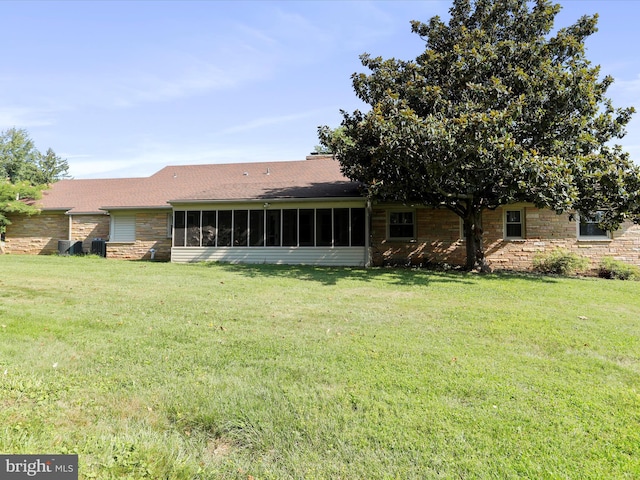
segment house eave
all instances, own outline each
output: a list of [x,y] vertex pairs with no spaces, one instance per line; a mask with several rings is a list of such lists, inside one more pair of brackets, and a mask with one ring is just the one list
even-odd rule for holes
[[213,204],[226,204],[249,203],[293,203],[291,202],[300,203],[338,202],[351,202],[360,200],[365,201],[365,197],[355,196],[350,196],[348,197],[324,197],[302,198],[295,197],[279,198],[259,198],[255,197],[249,198],[225,199],[181,199],[171,200],[167,201],[172,205]]
[[108,215],[108,212],[103,211],[99,210],[95,211],[75,211],[71,209],[65,212],[66,215]]
[[171,210],[171,206],[167,204],[168,205],[154,205],[148,206],[150,205],[142,206],[103,206],[99,209],[106,212],[113,211],[130,211],[137,210],[135,211],[144,210]]

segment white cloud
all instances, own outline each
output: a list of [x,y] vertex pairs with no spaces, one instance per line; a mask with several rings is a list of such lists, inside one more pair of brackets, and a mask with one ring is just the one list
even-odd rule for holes
[[300,159],[300,152],[293,147],[284,156],[282,147],[270,147],[258,144],[250,146],[240,145],[236,147],[209,145],[200,145],[190,148],[186,145],[156,144],[147,143],[138,147],[135,151],[123,152],[117,152],[105,157],[81,154],[67,156],[70,166],[70,175],[75,178],[105,178],[144,177],[149,176],[168,165],[188,165],[218,163],[229,163],[271,161],[275,158],[282,159]]
[[11,107],[0,105],[0,129],[4,130],[5,129],[14,127],[25,128],[53,125],[53,121],[51,112],[34,108],[26,107]]
[[325,110],[317,110],[306,112],[279,116],[265,117],[252,120],[243,124],[236,125],[222,130],[216,133],[222,135],[240,133],[264,127],[269,126],[294,122],[307,118],[316,117]]
[[635,95],[637,100],[640,100],[637,95],[640,95],[640,73],[635,79],[627,80],[622,80],[616,79],[612,85],[611,84],[610,91],[613,93],[625,95]]

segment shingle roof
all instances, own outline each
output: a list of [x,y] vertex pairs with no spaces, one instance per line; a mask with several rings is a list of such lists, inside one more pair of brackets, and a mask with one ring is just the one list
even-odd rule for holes
[[359,184],[350,181],[341,174],[338,162],[327,156],[309,156],[306,160],[298,161],[168,166],[149,177],[139,178],[110,179],[62,180],[52,185],[51,189],[44,192],[40,205],[43,210],[67,210],[73,213],[88,213],[101,212],[105,209],[134,208],[168,208],[170,202],[233,200],[266,199],[359,197]]

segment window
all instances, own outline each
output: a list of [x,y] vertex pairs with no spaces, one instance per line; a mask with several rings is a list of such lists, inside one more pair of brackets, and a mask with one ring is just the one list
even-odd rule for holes
[[186,216],[186,212],[182,211],[176,211],[174,215],[175,215],[174,224],[174,246],[178,247],[185,246]]
[[299,246],[315,246],[315,232],[314,228],[315,226],[314,217],[315,211],[312,209],[299,209]]
[[217,211],[202,211],[202,246],[216,246],[217,228]]
[[264,246],[264,210],[251,210],[249,215],[250,219],[250,246]]
[[187,224],[186,243],[187,246],[200,246],[201,242],[200,234],[201,232],[200,221],[201,211],[188,211],[186,216],[187,220]]
[[349,246],[350,242],[350,217],[348,208],[341,208],[339,209],[334,209],[334,246]]
[[333,234],[332,231],[332,209],[316,209],[316,246],[331,246]]
[[519,210],[505,210],[504,224],[504,228],[505,238],[524,238],[524,214],[523,210],[517,209]]
[[366,220],[365,209],[361,208],[352,208],[351,211],[350,230],[351,232],[351,246],[366,246]]
[[286,209],[282,211],[282,246],[298,246],[298,211],[295,209]]
[[402,239],[414,238],[415,236],[414,211],[391,211],[389,214],[389,226],[388,237]]
[[281,222],[281,210],[266,210],[266,246],[280,246]]
[[173,217],[174,247],[260,247],[264,246],[283,247],[361,247],[366,245],[366,212],[364,208],[344,208],[298,209],[285,209],[184,211],[175,211]]
[[167,238],[172,238],[173,226],[173,213],[167,213]]
[[233,220],[232,210],[222,210],[218,212],[218,232],[217,245],[218,247],[225,246],[232,246],[232,218]]
[[110,242],[135,242],[135,214],[129,214],[121,215],[117,214],[115,215],[111,215],[110,230]]
[[249,229],[248,222],[248,210],[233,210],[233,246],[247,246],[248,244]]
[[597,212],[592,220],[578,214],[578,237],[584,239],[606,239],[610,237],[607,231],[600,228],[599,224],[602,220],[603,212]]

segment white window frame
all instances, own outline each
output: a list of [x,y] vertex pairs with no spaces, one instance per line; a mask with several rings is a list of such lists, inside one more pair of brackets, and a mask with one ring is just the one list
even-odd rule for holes
[[[516,240],[525,238],[525,208],[506,208],[506,206],[503,210],[503,238],[509,240],[513,239]],[[508,225],[520,225],[521,229],[521,234],[518,236],[512,236],[508,235],[507,228]],[[519,212],[520,216],[520,222],[508,222],[508,212]]]
[[[394,209],[387,211],[387,240],[415,240],[417,233],[417,218],[415,209]],[[391,235],[391,218],[392,214],[399,214],[402,213],[410,213],[412,216],[412,236],[403,236],[399,237]]]
[[[578,240],[583,241],[597,241],[608,240],[612,239],[610,231],[606,231],[604,235],[585,235],[581,234],[580,227],[582,222],[580,214],[576,212],[576,236]],[[586,224],[592,224],[598,222],[586,222]],[[596,212],[599,214],[602,212]]]
[[173,231],[174,211],[167,213],[167,238],[172,238],[173,236]]

